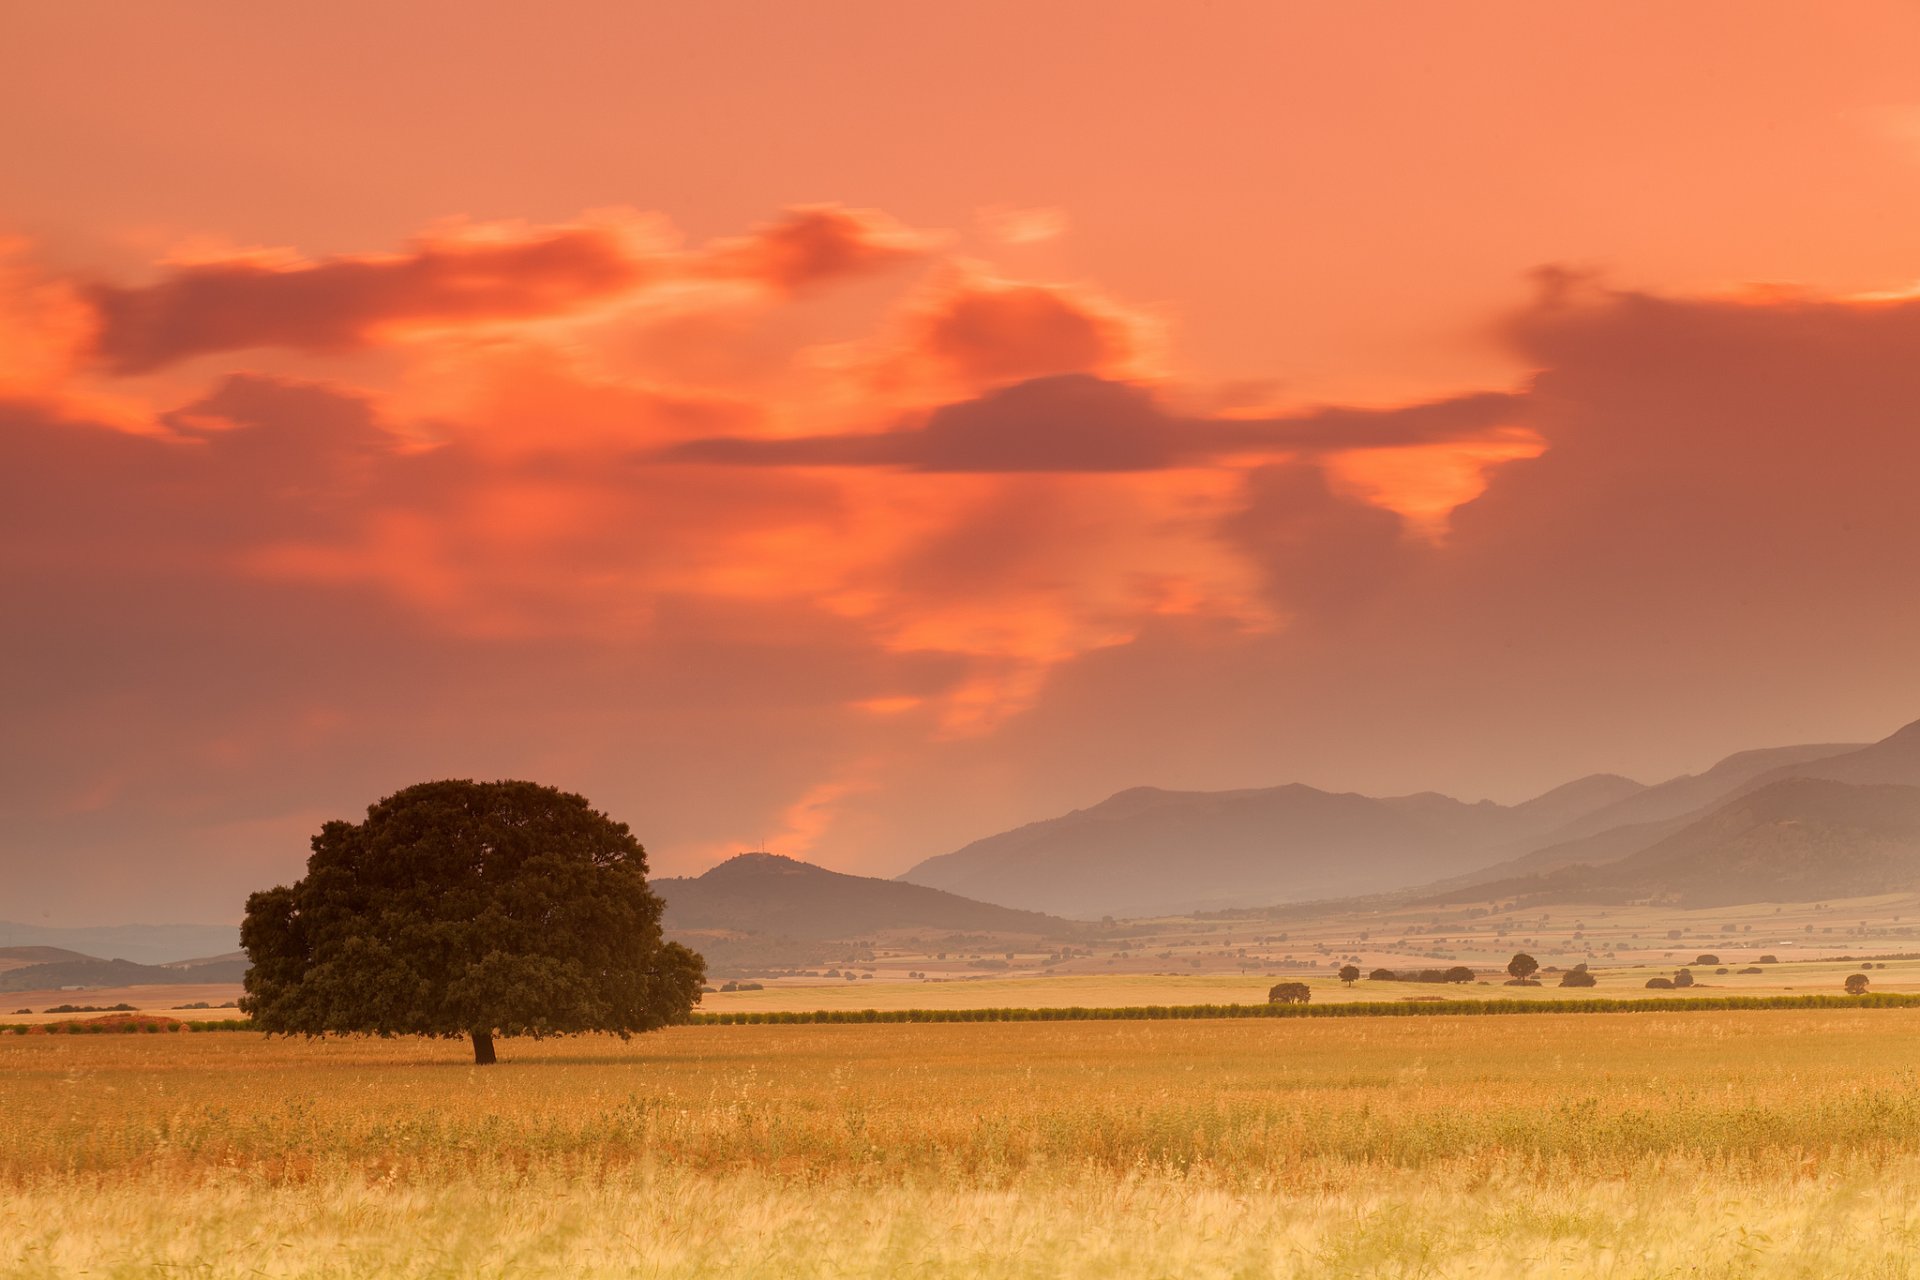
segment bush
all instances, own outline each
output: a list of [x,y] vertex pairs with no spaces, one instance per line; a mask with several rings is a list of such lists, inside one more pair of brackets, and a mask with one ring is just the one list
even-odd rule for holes
[[1662,977],[1655,977],[1647,980],[1645,986],[1650,989],[1674,989],[1675,984],[1673,979]]
[[1673,986],[1677,988],[1686,988],[1694,985],[1694,976],[1688,969],[1682,968],[1675,973],[1673,980]]
[[1454,966],[1445,971],[1445,980],[1450,983],[1463,984],[1474,981],[1476,975],[1470,967],[1464,966]]
[[1866,993],[1870,980],[1863,974],[1856,973],[1848,976],[1844,983],[1844,988],[1849,995],[1859,996]]
[[1268,998],[1269,1004],[1307,1004],[1311,997],[1311,988],[1304,982],[1284,982],[1275,985],[1269,990]]
[[1563,974],[1558,985],[1564,987],[1589,988],[1597,985],[1597,978],[1583,966],[1578,966]]
[[1373,981],[1396,981],[1397,977],[1394,971],[1384,968],[1377,968],[1368,974],[1368,980]]
[[1720,963],[1719,959],[1716,955],[1706,954],[1702,954],[1697,956],[1693,964],[1701,966],[1716,966]]
[[1750,966],[1737,971],[1743,975],[1749,975],[1760,974],[1765,971],[1757,966]]
[[1773,964],[1778,963],[1777,957],[1771,954],[1767,954],[1759,957],[1758,963],[1763,964]]
[[1542,985],[1539,980],[1530,978],[1516,978],[1507,979],[1502,985],[1521,987],[1538,987]]

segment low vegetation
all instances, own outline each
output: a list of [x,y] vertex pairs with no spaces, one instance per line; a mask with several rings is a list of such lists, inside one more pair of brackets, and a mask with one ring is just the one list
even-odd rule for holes
[[314,1276],[1166,1276],[1389,1277],[1585,1275],[1722,1277],[1905,1276],[1920,1242],[1920,1086],[1910,1068],[1920,1009],[1861,1009],[1836,996],[1841,1008],[1592,1017],[1250,1020],[962,1025],[679,1027],[625,1044],[609,1036],[514,1044],[502,1067],[478,1071],[430,1040],[268,1040],[252,1034],[0,1039],[0,1274],[37,1279],[77,1275]]

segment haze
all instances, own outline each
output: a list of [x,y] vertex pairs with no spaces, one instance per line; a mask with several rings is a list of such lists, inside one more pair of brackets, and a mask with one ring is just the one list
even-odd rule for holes
[[1481,4],[1391,11],[1276,2],[1206,5],[1171,30],[1152,5],[1056,5],[574,6],[563,22],[496,5],[10,9],[0,24],[0,744],[0,918],[55,924],[236,919],[246,891],[297,876],[317,825],[426,777],[527,777],[578,791],[636,830],[660,875],[693,875],[749,847],[879,876],[1138,784],[1197,790],[1276,785],[1518,801],[1586,773],[1659,781],[1756,745],[1875,742],[1920,715],[1920,361],[1920,96],[1910,68],[1920,17],[1910,5],[1857,4],[1811,28],[1797,4]]

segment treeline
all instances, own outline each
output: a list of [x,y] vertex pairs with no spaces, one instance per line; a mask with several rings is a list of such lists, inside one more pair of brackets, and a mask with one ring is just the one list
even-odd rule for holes
[[133,1020],[106,1022],[73,1019],[42,1023],[0,1023],[0,1034],[160,1034],[187,1031],[243,1031],[253,1029],[253,1023],[243,1019],[209,1020]]
[[1878,993],[1869,995],[1705,996],[1646,999],[1584,998],[1554,1000],[1483,999],[1348,1003],[1032,1008],[695,1012],[690,1020],[693,1025],[1012,1022],[1038,1021],[1175,1020],[1506,1015],[1510,1014],[1656,1012],[1771,1009],[1920,1008],[1920,993]]

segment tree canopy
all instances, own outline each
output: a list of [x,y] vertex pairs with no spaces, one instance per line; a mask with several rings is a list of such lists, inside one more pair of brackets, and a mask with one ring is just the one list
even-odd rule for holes
[[1523,952],[1514,954],[1507,966],[1507,972],[1516,979],[1525,980],[1538,970],[1539,966],[1537,960],[1529,954]]
[[494,1061],[493,1036],[541,1036],[603,1030],[625,1036],[685,1020],[699,998],[705,967],[699,954],[661,937],[662,902],[647,886],[645,852],[626,826],[594,810],[582,797],[530,782],[448,780],[412,786],[371,805],[363,822],[330,821],[314,836],[305,879],[249,896],[241,940],[252,962],[241,1007],[263,1031],[293,1034],[355,1033],[471,1037],[477,1063]]

